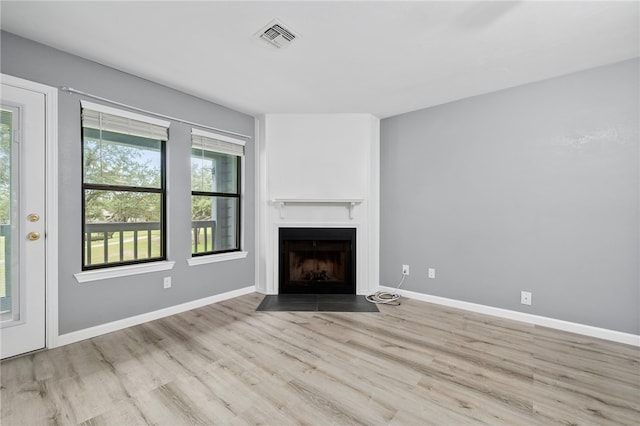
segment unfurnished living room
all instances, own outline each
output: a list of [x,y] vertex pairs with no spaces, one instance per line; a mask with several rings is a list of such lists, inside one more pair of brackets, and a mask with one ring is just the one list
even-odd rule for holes
[[10,1],[0,0],[0,423],[4,425],[436,425],[637,425],[640,421],[640,1]]

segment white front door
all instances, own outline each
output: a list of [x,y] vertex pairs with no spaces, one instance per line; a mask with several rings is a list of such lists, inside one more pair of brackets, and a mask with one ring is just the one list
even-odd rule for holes
[[0,94],[1,113],[0,132],[0,351],[2,359],[45,347],[45,126],[45,95],[2,83]]

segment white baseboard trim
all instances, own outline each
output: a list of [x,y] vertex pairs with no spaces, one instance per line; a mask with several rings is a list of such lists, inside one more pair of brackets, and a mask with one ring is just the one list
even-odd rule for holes
[[640,347],[640,335],[632,334],[571,322],[499,308],[467,302],[405,290],[397,290],[391,287],[380,286],[380,291],[400,294],[401,296],[413,299],[451,307],[473,312],[480,313],[542,326],[588,336]]
[[56,347],[62,346],[98,336],[165,317],[180,313],[247,294],[255,292],[255,286],[249,286],[244,288],[227,292],[204,298],[146,313],[123,319],[80,330],[58,336],[56,340]]

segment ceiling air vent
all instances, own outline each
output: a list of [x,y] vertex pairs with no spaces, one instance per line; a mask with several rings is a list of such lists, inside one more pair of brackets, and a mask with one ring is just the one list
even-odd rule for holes
[[256,35],[258,38],[267,42],[272,46],[279,48],[287,47],[290,44],[298,37],[293,31],[287,28],[278,20],[274,19],[261,30]]

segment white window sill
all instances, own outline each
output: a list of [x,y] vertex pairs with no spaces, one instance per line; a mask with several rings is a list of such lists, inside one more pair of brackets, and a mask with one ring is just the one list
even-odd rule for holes
[[175,261],[160,261],[158,262],[146,263],[101,269],[81,272],[73,275],[79,283],[101,280],[120,277],[146,273],[173,269]]
[[246,258],[249,252],[243,251],[233,252],[218,254],[214,254],[206,256],[198,256],[187,259],[187,263],[191,266],[195,266],[199,265],[232,260]]

